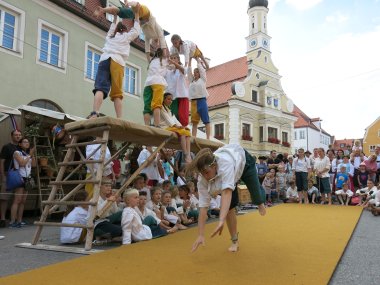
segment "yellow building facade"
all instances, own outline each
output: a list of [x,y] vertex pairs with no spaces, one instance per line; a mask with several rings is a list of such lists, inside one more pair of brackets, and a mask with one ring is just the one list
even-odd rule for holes
[[374,153],[376,148],[376,146],[380,145],[380,117],[378,117],[371,125],[366,128],[366,131],[363,140],[363,149],[364,153],[369,154]]

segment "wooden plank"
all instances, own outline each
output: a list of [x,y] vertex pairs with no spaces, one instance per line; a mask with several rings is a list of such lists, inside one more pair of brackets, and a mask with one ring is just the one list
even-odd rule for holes
[[35,221],[34,224],[38,226],[44,226],[61,227],[65,227],[82,228],[93,229],[93,226],[89,226],[81,224],[70,224],[66,223],[52,222],[47,222]]
[[87,205],[96,206],[97,204],[97,203],[89,201],[60,201],[55,200],[51,201],[42,201],[42,204],[45,205]]
[[48,184],[51,185],[72,185],[79,184],[94,183],[98,183],[101,181],[93,179],[91,180],[77,180],[59,181],[52,181]]
[[86,160],[78,161],[64,162],[58,163],[58,166],[71,166],[83,164],[88,164],[101,163],[104,161],[100,159],[101,160]]
[[41,250],[46,250],[51,251],[62,252],[78,254],[89,255],[91,254],[103,252],[104,250],[93,249],[89,250],[85,250],[84,248],[79,248],[70,246],[61,246],[53,245],[39,244],[33,245],[30,243],[20,243],[15,245],[16,247],[32,249]]
[[97,144],[107,143],[107,141],[101,140],[93,140],[93,141],[77,143],[73,144],[66,144],[65,146],[66,148],[73,147],[78,147],[90,145]]

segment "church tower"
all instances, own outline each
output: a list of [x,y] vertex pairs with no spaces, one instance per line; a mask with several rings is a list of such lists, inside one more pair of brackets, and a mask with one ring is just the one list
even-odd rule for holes
[[267,15],[269,10],[268,7],[268,0],[250,0],[249,3],[248,13],[249,19],[249,34],[247,38],[246,37],[247,43],[247,52],[249,52],[258,49],[263,49],[268,52],[270,52],[270,41],[271,37],[268,34]]

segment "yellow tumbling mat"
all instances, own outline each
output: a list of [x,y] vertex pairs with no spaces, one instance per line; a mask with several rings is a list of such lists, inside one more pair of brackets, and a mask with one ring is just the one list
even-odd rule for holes
[[100,253],[82,257],[0,279],[0,284],[23,284],[34,285],[52,284],[56,285],[136,284],[160,284],[181,285],[226,284],[230,285],[247,284],[308,284],[328,284],[335,268],[341,257],[361,214],[361,207],[354,207],[288,204],[284,204],[267,209],[267,216],[261,217],[256,211],[238,217],[240,252],[230,253],[226,250],[230,244],[228,232],[226,225],[222,235],[211,239],[210,236],[217,223],[211,223],[206,226],[206,246],[200,248],[194,253],[190,253],[191,247],[197,236],[197,229],[194,228],[176,233],[166,237],[117,248]]

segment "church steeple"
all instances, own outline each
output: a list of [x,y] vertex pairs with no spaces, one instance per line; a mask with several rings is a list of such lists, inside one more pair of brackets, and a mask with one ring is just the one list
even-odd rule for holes
[[248,10],[247,12],[249,17],[249,34],[246,38],[247,42],[247,52],[249,52],[261,48],[269,52],[270,52],[270,41],[271,37],[268,35],[267,16],[269,10],[268,7],[268,0],[250,0]]

